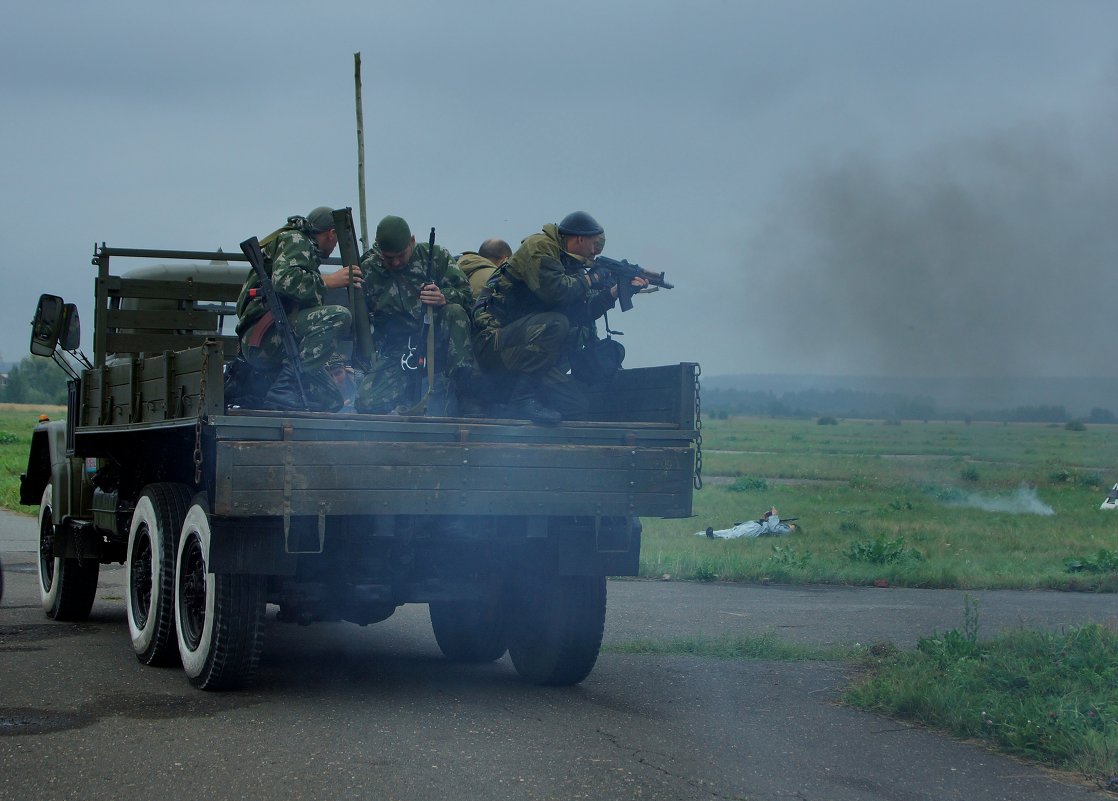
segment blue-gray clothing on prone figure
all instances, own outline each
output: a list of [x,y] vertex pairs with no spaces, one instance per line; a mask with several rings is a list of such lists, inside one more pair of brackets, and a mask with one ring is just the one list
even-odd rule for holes
[[798,527],[793,523],[781,520],[774,506],[759,519],[736,523],[732,528],[716,530],[709,526],[704,532],[695,532],[700,536],[704,535],[710,538],[720,538],[725,539],[745,537],[752,538],[766,536],[786,536],[796,531]]

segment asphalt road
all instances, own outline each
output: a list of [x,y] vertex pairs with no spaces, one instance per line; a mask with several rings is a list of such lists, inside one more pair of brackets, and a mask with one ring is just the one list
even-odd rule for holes
[[[0,799],[291,799],[471,799],[726,799],[826,801],[977,801],[1078,801],[1115,797],[967,744],[837,705],[835,696],[851,676],[843,666],[603,653],[590,677],[576,688],[539,688],[521,682],[507,659],[483,666],[458,666],[441,659],[422,606],[406,606],[389,620],[367,628],[341,623],[298,628],[269,619],[267,642],[257,683],[250,691],[222,694],[196,692],[179,670],[141,667],[129,649],[123,606],[123,567],[104,567],[94,613],[86,624],[61,624],[46,620],[39,607],[33,565],[34,522],[0,513],[0,549],[6,573],[6,592],[0,608]],[[909,648],[919,635],[962,626],[963,593],[889,589],[790,588],[623,581],[610,583],[606,644],[639,637],[775,631],[796,642],[837,643],[887,639]],[[1053,626],[1116,618],[1118,605],[1108,596],[993,592],[978,594],[983,634],[1021,624]]]

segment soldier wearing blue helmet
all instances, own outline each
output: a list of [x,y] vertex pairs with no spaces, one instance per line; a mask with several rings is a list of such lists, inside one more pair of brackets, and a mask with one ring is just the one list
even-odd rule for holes
[[[480,366],[492,376],[504,379],[509,394],[506,415],[554,425],[564,418],[577,418],[586,412],[587,402],[582,386],[568,374],[568,354],[586,340],[596,338],[594,321],[616,304],[617,287],[593,286],[587,269],[598,250],[603,228],[589,213],[576,210],[557,223],[546,224],[540,233],[527,237],[509,260],[491,277],[474,306],[474,346]],[[647,285],[642,279],[634,279],[634,286]]]

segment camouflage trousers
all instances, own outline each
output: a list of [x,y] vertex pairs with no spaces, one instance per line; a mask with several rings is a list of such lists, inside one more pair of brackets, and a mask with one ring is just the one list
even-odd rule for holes
[[[357,390],[356,407],[359,412],[378,414],[389,413],[400,407],[412,407],[422,396],[421,388],[428,374],[425,364],[427,344],[425,337],[420,343],[418,332],[415,338],[378,343],[377,361],[372,370],[365,376]],[[434,317],[436,386],[432,390],[432,396],[453,394],[455,378],[462,380],[464,372],[471,373],[476,365],[470,334],[471,324],[466,311],[458,304],[448,304],[436,309]]]
[[543,404],[559,412],[567,419],[577,419],[587,412],[586,387],[566,373],[566,357],[571,328],[567,317],[561,313],[543,312],[524,316],[501,328],[480,332],[475,337],[475,348],[478,361],[485,371],[488,386],[497,387],[499,395],[489,400],[507,401],[511,395],[530,389]]
[[[348,332],[352,318],[348,308],[338,305],[325,305],[301,310],[288,316],[304,371],[309,380],[304,380],[304,389],[310,402],[334,409],[341,405],[341,393],[330,379],[323,380],[325,364],[335,354],[338,341]],[[254,332],[252,328],[242,337],[241,350],[246,360],[254,369],[273,376],[277,375],[288,360],[278,328],[273,323],[256,346],[247,344],[245,340]]]
[[552,312],[542,312],[524,316],[498,329],[489,329],[479,332],[475,339],[475,347],[479,363],[487,370],[506,371],[517,373],[536,373],[553,367],[558,364],[563,356],[570,328],[568,318],[563,314]]

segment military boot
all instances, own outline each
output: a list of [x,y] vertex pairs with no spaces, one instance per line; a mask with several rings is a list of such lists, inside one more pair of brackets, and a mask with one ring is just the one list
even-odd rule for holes
[[311,411],[337,412],[342,409],[344,402],[341,390],[327,368],[325,366],[304,375],[304,382],[307,393],[308,404]]
[[453,393],[457,399],[457,414],[462,417],[480,418],[485,416],[486,409],[481,397],[481,383],[479,375],[474,367],[464,367],[454,371],[452,383]]
[[557,425],[562,419],[562,414],[544,405],[537,397],[535,382],[530,374],[519,378],[514,387],[510,400],[505,408],[505,413],[509,418],[526,419],[540,425]]
[[[330,412],[337,411],[341,406],[341,395],[324,370],[302,375],[303,396],[300,392],[300,382],[293,365],[285,363],[261,404],[261,408],[271,410],[296,411],[321,411]],[[319,376],[316,372],[322,372],[324,376]]]

